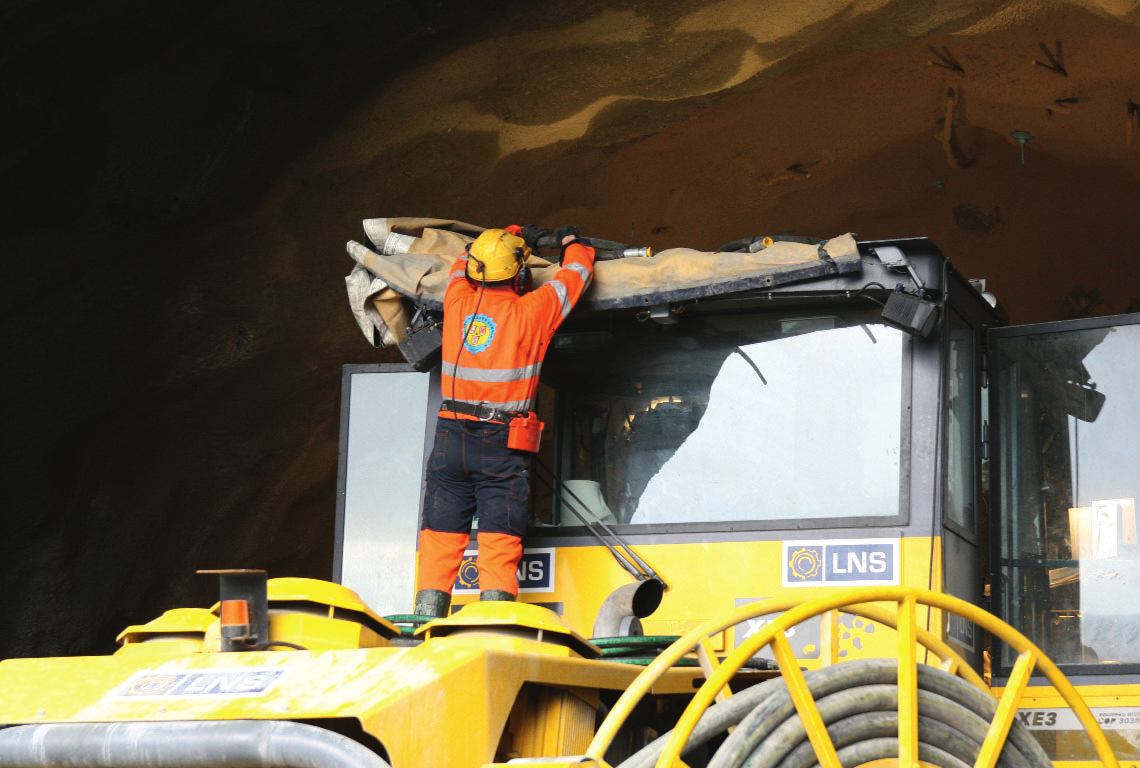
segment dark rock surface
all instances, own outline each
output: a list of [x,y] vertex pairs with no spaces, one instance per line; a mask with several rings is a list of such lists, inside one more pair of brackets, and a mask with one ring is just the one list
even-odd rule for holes
[[[330,575],[341,364],[395,359],[366,345],[343,299],[344,240],[361,237],[360,220],[372,216],[441,216],[483,224],[571,222],[601,237],[625,240],[634,221],[639,245],[711,248],[739,237],[795,229],[799,235],[931,236],[969,276],[986,277],[1018,322],[1059,319],[1059,314],[1113,314],[1138,305],[1140,126],[1126,104],[1140,97],[1140,35],[1135,17],[1107,3],[965,1],[941,16],[912,0],[780,2],[761,20],[746,0],[655,2],[326,2],[145,3],[116,0],[90,5],[14,0],[0,12],[0,332],[5,369],[0,656],[107,652],[123,626],[148,620],[169,607],[212,603],[214,586],[197,568],[258,567],[277,575]],[[1064,38],[1067,77],[1031,65],[1040,41]],[[963,73],[932,64],[931,47],[951,54]],[[1032,132],[1022,166],[1012,130]],[[1071,290],[1078,283],[1087,301],[1073,311]]]
[[217,587],[196,568],[246,566],[327,578],[331,567],[332,501],[335,489],[340,364],[378,358],[359,343],[343,304],[338,251],[358,223],[301,254],[249,226],[267,178],[363,86],[396,72],[425,40],[442,56],[478,10],[472,3],[441,17],[443,3],[103,3],[80,10],[72,3],[25,2],[2,11],[0,205],[0,310],[5,366],[2,559],[0,657],[108,651],[120,630],[178,604],[209,604]]

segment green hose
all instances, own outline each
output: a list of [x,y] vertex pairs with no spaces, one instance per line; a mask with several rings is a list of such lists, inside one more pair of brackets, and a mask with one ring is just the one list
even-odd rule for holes
[[611,637],[593,638],[589,641],[601,650],[603,658],[614,661],[620,661],[616,657],[636,655],[641,656],[651,653],[655,656],[678,640],[680,636],[621,636]]
[[[613,662],[641,666],[647,666],[657,658],[656,654],[647,656],[622,656],[606,657],[605,660]],[[689,658],[681,658],[672,666],[677,667],[694,667],[699,666],[698,660]]]
[[[591,638],[590,642],[600,649],[605,660],[622,663],[646,666],[650,663],[663,651],[679,639],[679,636],[620,636],[614,637]],[[769,670],[777,668],[774,662],[764,659],[751,659],[744,666],[749,669]],[[698,666],[699,661],[689,658],[682,658],[673,666],[682,667]]]
[[413,614],[396,614],[383,617],[391,623],[397,626],[401,633],[402,638],[413,637],[416,631],[423,625],[439,617]]

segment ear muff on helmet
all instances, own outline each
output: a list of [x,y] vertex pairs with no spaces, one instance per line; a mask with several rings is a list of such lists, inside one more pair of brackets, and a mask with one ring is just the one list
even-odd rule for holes
[[513,287],[516,293],[521,295],[529,290],[532,284],[533,278],[530,268],[524,262],[522,262],[513,282]]
[[[469,246],[468,254],[467,276],[473,280],[487,283],[515,280],[530,252],[522,238],[500,229],[491,229],[484,232]],[[481,263],[482,271],[478,270]]]

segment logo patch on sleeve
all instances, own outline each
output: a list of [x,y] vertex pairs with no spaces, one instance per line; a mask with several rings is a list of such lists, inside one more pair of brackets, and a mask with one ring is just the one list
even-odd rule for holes
[[495,321],[490,317],[484,314],[473,314],[466,317],[463,326],[466,332],[463,341],[464,349],[470,353],[477,354],[485,350],[492,342],[497,329]]

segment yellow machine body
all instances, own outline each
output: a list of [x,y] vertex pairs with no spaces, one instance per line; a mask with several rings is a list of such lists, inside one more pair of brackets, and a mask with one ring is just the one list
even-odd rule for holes
[[[437,404],[439,375],[387,365],[347,374],[334,575],[343,584],[307,579],[261,579],[264,590],[205,609],[176,609],[121,633],[119,652],[101,657],[14,659],[0,662],[0,750],[26,733],[38,739],[58,724],[151,724],[285,721],[348,738],[396,768],[479,768],[493,764],[606,767],[612,744],[635,751],[670,730],[661,765],[680,768],[684,745],[709,707],[779,675],[821,768],[840,768],[839,756],[808,684],[851,662],[890,676],[897,709],[897,746],[881,767],[919,767],[919,681],[934,674],[924,664],[992,696],[974,768],[994,768],[1014,724],[1029,731],[1059,768],[1140,768],[1140,657],[1099,658],[1073,686],[1047,654],[1049,620],[1091,611],[1092,601],[1063,601],[1063,591],[1099,572],[1140,580],[1131,490],[1093,499],[1121,531],[1118,544],[1086,557],[1062,535],[1064,494],[1040,504],[1041,483],[1021,466],[1052,446],[1074,446],[1079,421],[1083,443],[1105,400],[1113,406],[1134,400],[1123,381],[1107,396],[1084,381],[1035,400],[1012,388],[1007,399],[1027,415],[1017,457],[1027,500],[1001,499],[1013,529],[986,517],[992,498],[984,496],[984,335],[1002,321],[990,303],[924,239],[860,245],[858,273],[842,272],[823,247],[798,286],[725,288],[730,295],[573,314],[555,337],[544,365],[536,410],[549,425],[537,454],[518,602],[481,602],[473,552],[460,567],[451,616],[423,624],[398,612],[412,607],[416,539]],[[938,315],[935,328],[915,329],[880,307],[901,280],[925,281],[902,302]],[[657,609],[620,615],[624,630],[612,631],[613,608],[635,580],[631,572],[665,591]],[[638,666],[606,656],[637,628],[661,641]],[[980,608],[987,578],[994,606],[1013,626]],[[988,653],[1001,649],[993,668],[1007,677],[992,681]],[[990,461],[992,487],[999,487],[1000,461]],[[1071,476],[1048,465],[1050,482]],[[1068,424],[1073,441],[1053,434]],[[1041,368],[1032,354],[1023,372]]]
[[[804,601],[834,591],[835,587],[787,585],[783,581],[785,554],[796,550],[780,541],[754,541],[640,545],[637,552],[663,574],[686,574],[685,578],[671,581],[659,607],[652,615],[641,620],[645,635],[682,635],[702,622],[727,613],[742,604],[772,598],[793,598]],[[598,611],[605,597],[631,579],[603,546],[557,547],[552,592],[520,594],[521,602],[562,606],[564,620],[580,634],[589,637]],[[940,540],[925,538],[897,538],[899,577],[882,582],[920,588],[941,586]],[[842,641],[845,657],[856,658],[883,655],[880,638],[852,624]],[[760,621],[723,632],[711,641],[714,651],[727,652],[762,625]],[[818,626],[800,628],[797,646],[808,651],[800,657],[808,668],[819,662]],[[922,624],[946,637],[945,627],[935,610],[928,619],[923,613]],[[457,607],[479,600],[477,595],[458,595],[455,600]],[[805,639],[803,634],[815,631],[815,639]]]
[[[59,722],[177,721],[192,720],[292,720],[355,724],[382,744],[392,765],[478,766],[512,756],[582,752],[593,736],[600,690],[622,691],[640,672],[637,667],[582,657],[598,651],[551,612],[526,605],[486,604],[470,609],[465,621],[459,616],[424,627],[425,642],[419,646],[317,651],[282,651],[230,653],[189,652],[160,657],[137,653],[100,657],[7,660],[0,663],[0,722],[11,725]],[[654,688],[659,693],[681,694],[691,691],[699,670],[679,668]]]
[[[256,720],[286,720],[314,723],[381,744],[392,766],[482,766],[520,758],[584,755],[594,742],[604,692],[624,692],[639,677],[640,668],[598,659],[598,651],[573,624],[546,609],[525,603],[473,603],[451,617],[426,624],[416,633],[423,642],[413,647],[393,647],[394,638],[344,630],[349,621],[286,611],[279,606],[330,605],[311,598],[334,586],[315,582],[312,591],[276,601],[277,635],[324,645],[347,644],[343,649],[212,653],[218,622],[211,611],[176,611],[123,633],[124,648],[150,646],[156,650],[94,657],[0,661],[0,721],[6,724]],[[836,595],[836,589],[783,587],[773,565],[780,560],[780,541],[647,547],[660,567],[677,568],[699,550],[713,561],[737,563],[733,573],[741,583],[753,583],[762,594],[742,598],[734,607],[700,592],[698,585],[665,598],[659,624],[647,623],[678,635],[716,623],[714,617],[754,612],[767,603],[788,606],[709,633],[703,667],[671,668],[639,687],[652,698],[684,702],[717,668],[715,657],[739,656],[744,644],[777,630],[788,654],[795,634],[812,626],[789,608]],[[854,613],[838,613],[835,627],[823,634],[823,615],[805,653],[782,658],[774,645],[775,661],[807,670],[861,657],[897,657],[914,663],[942,664],[938,652],[955,654],[940,617],[947,614],[934,602],[909,606],[914,636],[936,643],[935,653],[900,650],[901,632]],[[1033,722],[1058,726],[1054,740],[1061,768],[1100,764],[1084,730],[1055,688],[1024,688],[1016,716],[1032,729]],[[1105,729],[1107,741],[1131,768],[1135,744],[1104,713],[1136,701],[1136,686],[1082,688],[1083,698]],[[555,591],[550,597],[571,601],[579,594],[601,594],[622,577],[594,548],[575,548],[559,565],[592,577],[571,583],[580,593]],[[889,589],[921,593],[921,582],[931,578],[931,540],[901,540],[901,586]],[[162,640],[174,629],[199,631],[211,619],[197,648],[186,647],[184,638]],[[670,597],[680,606],[701,605],[702,611],[670,609]],[[884,612],[891,602],[873,601],[867,609]],[[798,622],[784,629],[778,622],[792,618]],[[938,557],[934,557],[934,580],[939,578]]]
[[[1017,716],[1020,723],[1032,733],[1052,757],[1057,768],[1089,768],[1101,764],[1084,730],[1073,714],[1068,704],[1053,687],[1045,686],[1032,686],[1025,689]],[[1140,768],[1140,684],[1077,684],[1075,688],[1103,729],[1109,745],[1125,767]],[[1001,686],[993,688],[994,696],[1001,696],[1006,689]]]
[[157,618],[143,625],[130,626],[116,638],[122,645],[116,655],[145,653],[150,654],[182,654],[198,652],[203,649],[207,632],[217,619],[211,610],[196,608],[179,608],[169,610]]

